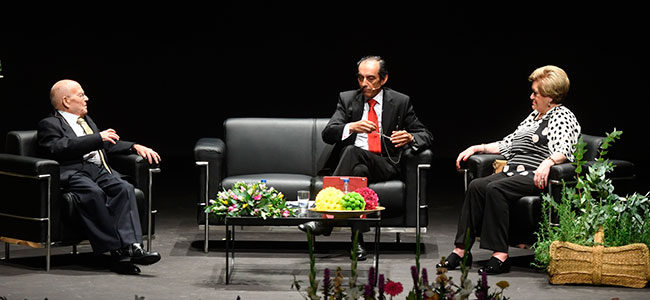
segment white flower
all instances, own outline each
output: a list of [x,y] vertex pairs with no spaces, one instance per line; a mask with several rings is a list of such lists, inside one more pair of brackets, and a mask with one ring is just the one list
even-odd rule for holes
[[359,289],[355,288],[354,288],[347,291],[346,299],[349,300],[354,300],[358,299],[361,295],[361,291]]
[[474,288],[472,285],[472,281],[469,279],[465,279],[463,286],[462,284],[462,289],[463,290],[459,291],[460,299],[468,299],[469,295],[471,295],[471,294],[474,289]]

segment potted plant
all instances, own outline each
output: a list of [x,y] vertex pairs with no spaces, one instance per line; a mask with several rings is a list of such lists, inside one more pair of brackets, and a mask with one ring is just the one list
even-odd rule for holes
[[[533,246],[535,253],[535,265],[548,271],[551,283],[556,284],[574,283],[591,284],[607,284],[643,288],[650,278],[650,258],[647,250],[650,245],[650,201],[647,194],[643,195],[636,193],[623,197],[614,193],[614,187],[607,174],[612,172],[615,166],[605,156],[614,142],[620,138],[622,132],[615,130],[607,134],[601,146],[596,161],[586,162],[582,160],[586,145],[582,139],[577,142],[575,153],[576,178],[574,187],[563,182],[561,200],[557,204],[549,194],[543,195],[542,208],[543,218],[537,236],[538,240]],[[549,225],[547,212],[550,206],[556,212],[559,219],[558,226]],[[588,171],[582,172],[586,166]]]

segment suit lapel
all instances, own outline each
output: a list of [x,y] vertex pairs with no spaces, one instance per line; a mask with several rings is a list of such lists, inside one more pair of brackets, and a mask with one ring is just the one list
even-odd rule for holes
[[388,89],[384,89],[384,95],[382,113],[382,132],[386,135],[391,136],[392,132],[395,128],[394,117],[395,111],[395,105],[391,96],[391,94]]
[[352,104],[352,120],[361,120],[363,115],[364,102],[365,102],[363,95],[363,94],[359,93],[355,98]]
[[65,135],[70,138],[76,138],[77,136],[71,126],[63,116],[57,111],[53,114],[61,123],[61,127]]

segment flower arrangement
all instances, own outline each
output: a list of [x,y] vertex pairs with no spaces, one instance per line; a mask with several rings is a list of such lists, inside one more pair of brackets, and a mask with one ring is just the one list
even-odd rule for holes
[[255,216],[265,219],[268,218],[291,217],[296,215],[296,209],[288,207],[283,194],[272,187],[267,186],[265,181],[258,183],[251,183],[239,182],[235,183],[231,189],[218,192],[216,200],[210,200],[209,205],[205,208],[205,212],[216,215],[220,220],[226,217]]
[[359,188],[355,190],[355,192],[360,194],[364,199],[366,204],[365,207],[366,210],[371,210],[375,209],[378,205],[378,197],[376,193],[371,189],[366,187],[362,188]]
[[[378,205],[378,195],[371,189],[366,187],[357,189],[353,192],[345,193],[334,187],[326,187],[318,193],[315,199],[315,206],[317,210],[353,210],[357,209],[364,210],[374,210]],[[362,199],[360,206],[356,206],[349,200],[354,199]]]
[[[348,286],[344,287],[341,267],[337,268],[335,278],[332,280],[330,271],[327,267],[324,271],[322,286],[316,278],[315,263],[311,233],[307,231],[307,240],[310,258],[310,265],[309,286],[306,290],[306,294],[301,293],[301,282],[295,278],[291,287],[296,289],[307,300],[335,300],[350,299],[381,300],[392,299],[401,294],[404,290],[402,283],[386,279],[384,274],[376,275],[374,267],[369,267],[367,283],[363,285],[357,285],[357,263],[356,256],[352,255],[351,273]],[[429,284],[427,268],[419,268],[419,246],[416,246],[416,264],[410,267],[413,285],[405,299],[410,300],[459,300],[468,299],[473,292],[478,300],[509,300],[502,294],[509,285],[508,281],[500,281],[496,283],[499,290],[491,292],[487,281],[487,274],[483,273],[476,285],[472,284],[471,280],[467,279],[469,268],[466,267],[466,261],[461,262],[461,286],[454,284],[451,277],[447,277],[447,268],[437,268],[437,278]],[[357,239],[355,234],[352,249],[356,249]],[[318,295],[320,285],[321,296]],[[418,237],[416,243],[420,243]],[[441,261],[446,260],[443,256]],[[467,239],[466,244],[470,243]]]

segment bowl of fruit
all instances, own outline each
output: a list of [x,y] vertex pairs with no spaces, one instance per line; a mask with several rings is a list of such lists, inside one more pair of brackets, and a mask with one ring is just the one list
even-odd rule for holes
[[356,218],[371,213],[386,209],[378,204],[378,199],[377,195],[373,190],[366,187],[357,189],[356,191],[346,193],[334,187],[326,187],[319,192],[315,199],[315,207],[311,208],[310,211],[323,214],[327,217],[334,218]]

